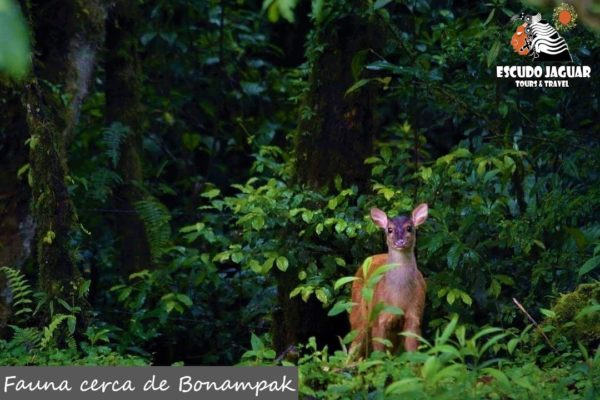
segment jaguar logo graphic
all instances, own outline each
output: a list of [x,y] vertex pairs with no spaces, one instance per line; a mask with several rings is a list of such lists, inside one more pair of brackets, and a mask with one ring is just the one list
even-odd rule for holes
[[[528,55],[536,62],[552,61],[561,62],[572,62],[572,58],[567,44],[565,40],[551,24],[542,18],[541,14],[530,15],[522,13],[513,16],[509,21],[512,22],[519,20],[525,22],[518,26],[511,40],[511,44],[516,53],[524,57]],[[558,22],[561,30],[566,30],[574,25],[575,16],[569,12],[568,8],[558,13],[554,23]]]

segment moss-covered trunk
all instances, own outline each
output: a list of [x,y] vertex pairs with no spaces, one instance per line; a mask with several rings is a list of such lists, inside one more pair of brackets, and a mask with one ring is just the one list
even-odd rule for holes
[[76,221],[75,209],[67,188],[66,179],[68,173],[64,148],[64,137],[61,133],[53,113],[47,105],[38,84],[35,80],[30,85],[30,89],[26,95],[27,119],[30,135],[30,164],[32,180],[33,212],[36,228],[36,243],[37,259],[40,273],[39,280],[41,288],[51,298],[57,297],[70,299],[74,297],[74,288],[78,286],[80,275],[72,257],[70,243],[71,233]]
[[[383,41],[382,31],[368,15],[366,2],[356,2],[351,5],[342,1],[332,1],[328,17],[316,25],[308,40],[309,46],[307,52],[310,66],[309,87],[299,111],[300,116],[295,145],[295,177],[298,182],[316,188],[331,187],[335,177],[339,174],[345,185],[356,184],[360,187],[368,185],[369,171],[362,162],[372,153],[374,128],[374,89],[368,85],[347,94],[348,89],[359,79],[363,77],[360,64],[369,58],[370,51],[377,53]],[[275,344],[279,351],[292,344],[305,341],[311,336],[316,336],[321,344],[334,344],[338,342],[337,336],[346,334],[348,325],[345,316],[334,319],[327,317],[327,311],[314,297],[305,303],[297,298],[290,299],[289,294],[298,284],[296,273],[290,272],[277,276],[279,310],[274,315],[273,335]]]
[[81,104],[87,93],[91,78],[97,50],[102,43],[105,13],[102,2],[92,0],[84,3],[75,0],[58,2],[26,2],[29,6],[26,10],[32,30],[35,55],[33,71],[23,89],[22,98],[29,134],[29,156],[32,191],[32,212],[36,226],[35,247],[41,289],[51,298],[58,297],[82,306],[85,300],[79,296],[81,276],[74,261],[71,239],[73,231],[77,226],[77,215],[67,184],[68,174],[67,150],[69,141],[75,133]]
[[151,256],[149,243],[143,222],[135,211],[135,203],[144,199],[145,195],[135,183],[143,181],[142,146],[142,128],[141,123],[144,119],[140,100],[142,79],[138,49],[137,22],[140,17],[136,0],[125,0],[117,3],[110,11],[107,25],[106,40],[107,53],[105,62],[106,76],[106,118],[108,124],[120,123],[128,128],[128,133],[121,148],[118,170],[124,182],[115,193],[115,202],[118,208],[129,212],[121,215],[117,221],[120,241],[122,271],[126,275],[151,266]]

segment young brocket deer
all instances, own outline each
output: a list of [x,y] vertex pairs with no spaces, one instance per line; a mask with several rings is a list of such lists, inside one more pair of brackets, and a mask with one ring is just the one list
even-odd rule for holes
[[[384,350],[385,346],[381,341],[372,341],[373,337],[389,340],[393,345],[392,351],[396,351],[400,344],[400,333],[404,331],[419,335],[425,300],[426,284],[421,273],[418,269],[414,253],[416,238],[416,227],[424,223],[428,215],[428,204],[422,203],[414,209],[411,216],[400,216],[389,219],[385,212],[377,208],[371,209],[371,217],[375,224],[385,230],[388,253],[373,255],[367,276],[363,276],[363,268],[359,268],[356,275],[358,279],[353,282],[352,291],[352,301],[357,304],[351,309],[350,320],[352,330],[357,330],[358,334],[352,344],[350,352],[353,355],[364,355],[371,342],[374,350]],[[388,269],[379,280],[375,285],[370,305],[363,297],[363,288],[369,277],[379,269],[389,265]],[[403,315],[393,312],[382,311],[372,322],[369,330],[369,312],[379,303],[403,309]],[[417,349],[418,343],[416,337],[406,336],[404,340],[404,349],[412,352]]]

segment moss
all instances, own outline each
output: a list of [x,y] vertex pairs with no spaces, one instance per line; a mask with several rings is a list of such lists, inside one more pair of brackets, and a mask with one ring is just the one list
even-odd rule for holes
[[545,322],[557,328],[555,335],[560,335],[574,341],[579,341],[583,344],[592,348],[600,342],[600,313],[591,313],[580,318],[575,318],[582,309],[595,303],[600,303],[600,282],[593,282],[595,283],[582,284],[573,292],[561,295],[552,310],[556,315]]

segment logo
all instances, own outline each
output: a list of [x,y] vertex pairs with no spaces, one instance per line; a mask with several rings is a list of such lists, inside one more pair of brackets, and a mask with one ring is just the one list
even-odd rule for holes
[[[512,37],[511,44],[516,53],[523,56],[530,55],[535,62],[553,61],[564,62],[572,62],[572,58],[565,40],[552,25],[542,18],[541,14],[532,15],[522,14],[512,16],[511,21],[520,20],[525,22],[518,26],[515,33]],[[573,21],[569,13],[569,17],[561,17],[569,23]]]
[[553,25],[544,19],[540,13],[534,14],[528,14],[524,12],[512,16],[507,25],[518,21],[522,22],[516,29],[510,41],[512,48],[520,57],[528,59],[531,65],[518,66],[514,65],[496,66],[496,78],[513,78],[516,87],[569,87],[569,78],[591,78],[591,67],[579,65],[540,65],[540,63],[574,63],[566,40],[559,32],[567,32],[576,26],[577,14],[573,6],[563,3],[554,9],[553,16]]

